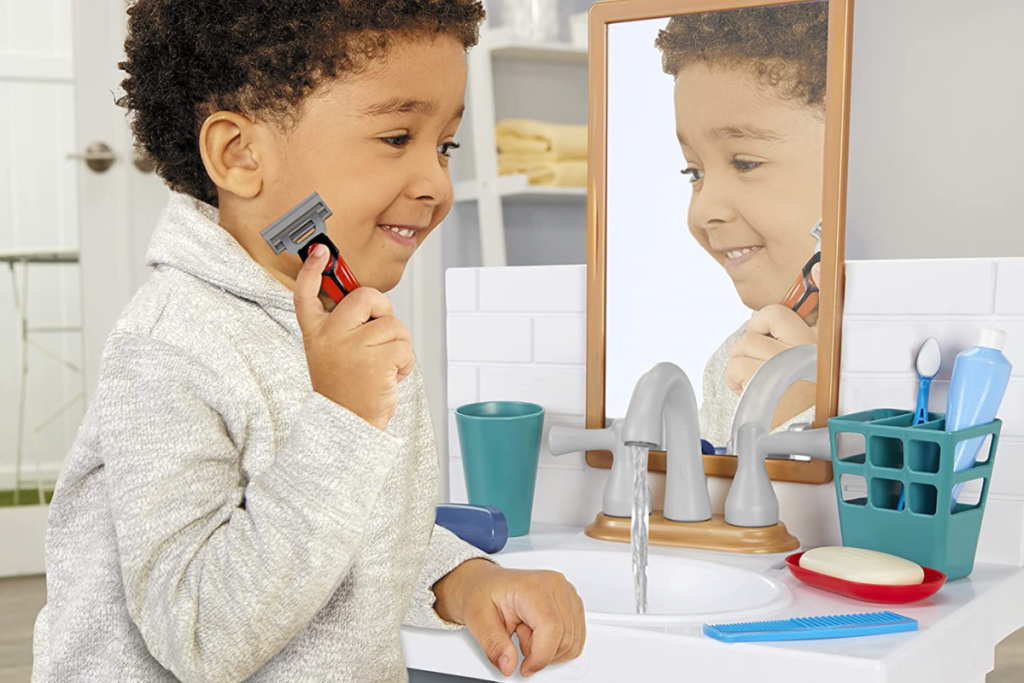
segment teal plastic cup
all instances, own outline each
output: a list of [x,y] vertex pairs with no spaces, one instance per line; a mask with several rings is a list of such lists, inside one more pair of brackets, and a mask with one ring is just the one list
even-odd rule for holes
[[491,401],[464,405],[455,410],[469,503],[473,505],[492,505],[501,509],[507,520],[509,536],[521,536],[529,534],[544,416],[544,407],[532,403],[508,401]]

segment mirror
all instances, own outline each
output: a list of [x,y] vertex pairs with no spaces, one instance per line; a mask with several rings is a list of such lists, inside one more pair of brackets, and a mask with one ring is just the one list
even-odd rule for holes
[[[849,29],[852,0],[813,0],[784,3],[761,0],[635,0],[627,3],[598,3],[591,12],[591,184],[588,325],[588,427],[602,427],[608,419],[624,417],[636,380],[657,361],[673,361],[687,373],[698,397],[702,438],[719,450],[704,461],[708,475],[732,476],[736,464],[726,452],[739,395],[763,361],[794,345],[819,345],[818,381],[791,386],[775,411],[772,429],[785,429],[800,422],[822,426],[837,408],[839,298],[841,277],[848,98]],[[780,459],[768,463],[774,479],[823,483],[831,479],[830,463]],[[607,454],[589,453],[588,462],[599,467],[611,463]],[[664,458],[652,458],[652,470],[664,470]]]

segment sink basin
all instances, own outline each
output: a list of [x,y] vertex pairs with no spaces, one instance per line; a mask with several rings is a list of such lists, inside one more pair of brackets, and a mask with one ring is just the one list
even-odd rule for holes
[[561,572],[574,585],[584,602],[588,622],[622,626],[657,627],[683,626],[746,620],[779,612],[791,604],[790,590],[778,581],[741,568],[682,557],[650,554],[648,570],[648,614],[636,615],[630,554],[626,552],[579,550],[544,550],[500,555],[496,558],[502,566],[512,569],[547,569]]

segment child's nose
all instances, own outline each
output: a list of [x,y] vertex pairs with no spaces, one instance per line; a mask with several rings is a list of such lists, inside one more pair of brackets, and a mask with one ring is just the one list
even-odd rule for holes
[[723,224],[732,222],[736,217],[733,200],[735,191],[724,183],[705,176],[701,183],[700,189],[692,194],[690,205],[690,223],[707,231]]
[[436,152],[432,154],[422,154],[417,160],[409,180],[407,192],[411,198],[424,201],[437,205],[443,205],[450,199],[452,192],[452,186],[447,169],[441,162]]

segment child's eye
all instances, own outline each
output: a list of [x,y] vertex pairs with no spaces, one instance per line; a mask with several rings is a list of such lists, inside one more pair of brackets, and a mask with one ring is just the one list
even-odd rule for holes
[[695,184],[704,178],[704,171],[700,169],[693,167],[688,167],[680,171],[684,175],[690,175],[691,177],[689,181],[691,184]]
[[746,172],[754,170],[762,166],[764,162],[758,161],[753,161],[734,158],[730,162],[737,171],[742,172]]
[[392,136],[381,138],[382,141],[394,147],[401,149],[408,145],[412,138],[409,134],[401,134],[403,135]]
[[461,148],[461,145],[457,142],[454,141],[450,142],[445,142],[438,146],[438,153],[446,157],[451,157],[451,151]]

